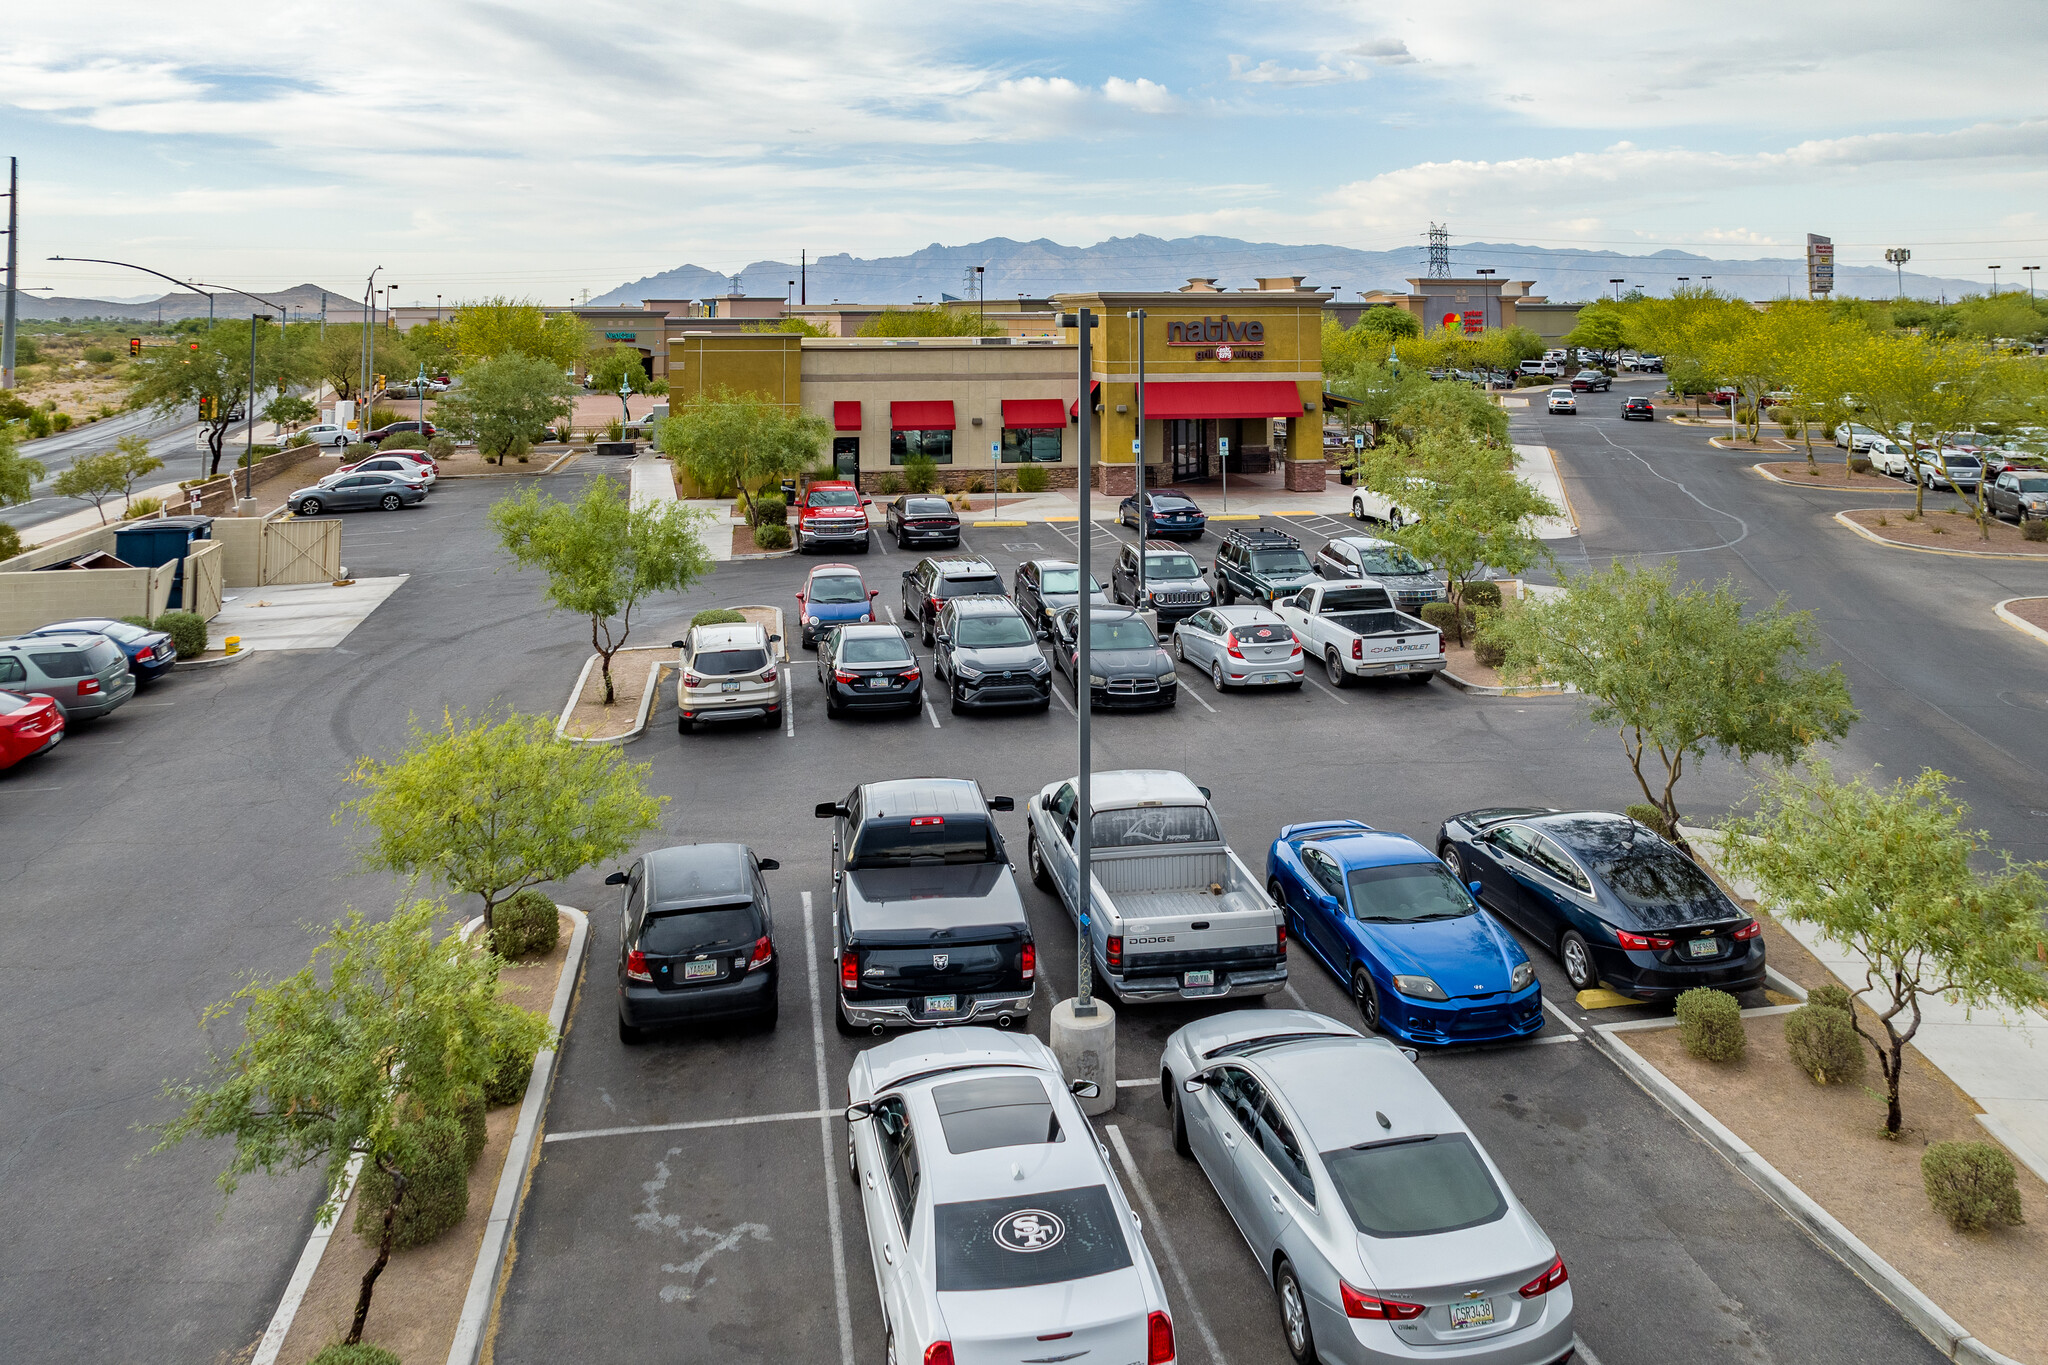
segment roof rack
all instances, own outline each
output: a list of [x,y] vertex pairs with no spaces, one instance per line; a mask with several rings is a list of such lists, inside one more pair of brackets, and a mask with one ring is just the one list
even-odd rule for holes
[[1229,529],[1223,538],[1227,541],[1238,541],[1253,547],[1274,548],[1278,547],[1299,548],[1301,544],[1297,538],[1277,530],[1263,527],[1248,527]]

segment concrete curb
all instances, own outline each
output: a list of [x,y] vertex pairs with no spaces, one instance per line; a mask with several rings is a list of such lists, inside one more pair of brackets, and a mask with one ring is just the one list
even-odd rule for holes
[[1531,687],[1503,687],[1480,685],[1461,678],[1447,669],[1438,671],[1438,676],[1458,690],[1473,695],[1526,697],[1548,695],[1564,695],[1577,690],[1562,684],[1542,684]]
[[1897,509],[1889,508],[1852,508],[1837,512],[1832,519],[1870,542],[1891,548],[1940,556],[2027,562],[2048,562],[2048,554],[2012,554],[1989,551],[1952,550],[1916,545],[1889,539],[1849,519],[1848,512],[1864,510],[1889,513]]
[[237,663],[250,656],[256,651],[245,645],[238,653],[211,658],[201,658],[174,661],[173,671],[193,669],[215,668]]
[[1662,1103],[1752,1182],[1821,1245],[1866,1282],[1949,1359],[1974,1365],[2021,1365],[2017,1361],[1985,1346],[1880,1256],[1615,1034],[1616,1025],[1593,1025],[1588,1031],[1589,1039],[1612,1058],[1622,1070]]
[[[1763,462],[1751,465],[1751,470],[1767,480],[1783,486],[1825,490],[1843,487],[1829,483],[1801,483],[1795,480],[1785,479],[1770,472]],[[1911,493],[1911,488],[1881,488],[1873,490],[1857,490],[1860,491]]]
[[589,673],[598,663],[598,655],[592,654],[587,660],[556,723],[555,738],[564,743],[591,745],[623,745],[640,737],[647,727],[653,705],[659,693],[662,673],[678,666],[675,660],[656,660],[651,665],[634,727],[623,735],[598,737],[573,736],[566,733],[567,724],[587,682]]
[[[519,477],[522,471],[507,468],[500,473],[484,474],[442,474],[437,477],[446,480],[462,480]],[[564,453],[548,465],[537,470],[523,471],[528,474],[537,475],[551,474],[571,460],[584,453],[584,449],[578,448]]]
[[1996,616],[2010,626],[2033,637],[2044,644],[2048,644],[2048,631],[2025,620],[2008,609],[2011,603],[2022,601],[2041,600],[2037,597],[2022,597],[2007,598],[1994,606]]
[[1564,511],[1575,536],[1581,534],[1581,524],[1570,496],[1563,473],[1554,449],[1546,445],[1544,449],[1550,461],[1564,505]]
[[286,1340],[328,1244],[338,1227],[340,1211],[354,1190],[364,1159],[358,1154],[347,1165],[335,1206],[337,1211],[335,1222],[323,1225],[317,1223],[303,1250],[276,1311],[250,1361],[250,1365],[273,1365]]
[[[474,1365],[484,1350],[487,1329],[495,1306],[512,1231],[526,1193],[539,1144],[544,1113],[550,1094],[559,1047],[541,1050],[537,1056],[499,1181],[447,1361],[449,1365]],[[549,1014],[549,1025],[561,1041],[570,1004],[576,993],[588,941],[589,922],[585,912],[558,903],[557,908],[572,917],[575,927]]]

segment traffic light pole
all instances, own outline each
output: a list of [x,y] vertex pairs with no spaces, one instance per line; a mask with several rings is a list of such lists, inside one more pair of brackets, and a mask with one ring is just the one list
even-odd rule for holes
[[7,276],[4,304],[4,324],[0,324],[0,389],[12,390],[15,382],[18,262],[18,159],[10,157],[6,266]]

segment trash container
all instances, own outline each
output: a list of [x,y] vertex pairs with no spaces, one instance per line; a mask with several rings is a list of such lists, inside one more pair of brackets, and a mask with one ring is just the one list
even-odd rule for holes
[[190,515],[164,518],[121,526],[116,529],[116,555],[127,564],[138,567],[153,567],[174,563],[178,566],[167,605],[171,608],[182,608],[182,562],[194,541],[211,540],[212,517]]

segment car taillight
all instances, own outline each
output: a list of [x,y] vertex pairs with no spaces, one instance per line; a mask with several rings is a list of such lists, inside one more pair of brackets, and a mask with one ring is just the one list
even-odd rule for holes
[[921,670],[914,666],[898,675],[904,682],[913,682],[918,681],[921,677]]
[[923,1359],[923,1365],[954,1365],[954,1359],[950,1341],[939,1341],[933,1343],[926,1348]]
[[1540,1275],[1525,1285],[1518,1291],[1521,1297],[1530,1298],[1541,1296],[1564,1284],[1569,1277],[1560,1254]]
[[146,663],[153,660],[155,652],[153,647],[144,647],[139,649],[134,660],[139,663]]
[[1761,932],[1761,921],[1751,920],[1735,930],[1731,936],[1734,940],[1743,941],[1758,937]]
[[773,958],[772,940],[767,936],[763,935],[757,939],[751,956],[746,965],[748,972],[770,964]]
[[1148,1336],[1147,1365],[1170,1365],[1176,1354],[1172,1322],[1166,1313],[1153,1310],[1148,1317]]
[[1351,644],[1351,658],[1355,660],[1362,660],[1363,656],[1363,652],[1362,639],[1354,638]]
[[1120,971],[1122,967],[1123,936],[1109,936],[1106,943],[1106,966],[1113,971]]
[[651,975],[644,952],[638,948],[628,952],[626,967],[626,973],[629,980],[651,983]]
[[834,681],[843,685],[856,685],[860,676],[844,670],[836,670],[833,675]]
[[942,600],[934,598],[929,600],[930,609],[934,611],[938,610],[942,604]]
[[1277,952],[1281,959],[1285,957],[1287,950],[1287,934],[1284,924],[1277,926]]
[[1423,1305],[1379,1298],[1357,1290],[1340,1279],[1340,1293],[1346,1317],[1359,1319],[1405,1321],[1420,1317],[1425,1310]]
[[1617,939],[1623,948],[1634,951],[1666,950],[1672,947],[1673,941],[1670,937],[1640,935],[1626,931],[1616,930]]
[[759,681],[763,683],[774,683],[777,679],[777,671],[771,666],[760,675]]
[[1234,635],[1226,636],[1226,654],[1241,661],[1246,658],[1241,651],[1238,641]]
[[683,680],[685,686],[692,688],[703,686],[705,682],[704,678],[691,672],[686,671]]
[[1034,980],[1035,972],[1035,944],[1028,941],[1022,945],[1020,956],[1021,977],[1026,980]]
[[90,678],[79,681],[76,689],[77,695],[82,696],[97,694],[101,692],[101,685],[97,679]]
[[842,990],[850,992],[858,987],[858,963],[856,951],[847,949],[842,952],[840,962],[840,982]]

